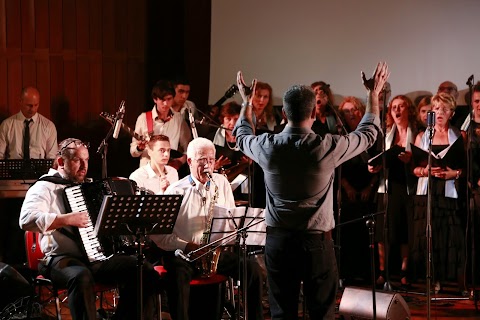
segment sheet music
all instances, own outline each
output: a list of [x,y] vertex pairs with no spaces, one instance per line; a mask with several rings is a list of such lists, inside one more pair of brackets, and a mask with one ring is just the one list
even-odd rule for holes
[[[230,208],[222,206],[216,205],[213,210],[213,215],[210,242],[215,241],[241,228],[255,223],[264,218],[264,208],[256,208],[236,207]],[[248,229],[247,233],[246,244],[249,245],[265,245],[266,225],[264,220]],[[222,241],[222,245],[234,245],[236,238],[234,235],[232,238]]]
[[235,191],[247,178],[247,176],[243,174],[240,174],[230,183],[232,191]]

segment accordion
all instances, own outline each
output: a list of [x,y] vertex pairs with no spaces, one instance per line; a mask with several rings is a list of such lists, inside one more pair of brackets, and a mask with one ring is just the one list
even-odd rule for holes
[[136,187],[134,182],[125,178],[107,178],[95,182],[85,183],[65,188],[64,193],[65,201],[67,208],[70,212],[87,211],[89,215],[89,225],[84,228],[78,228],[85,255],[90,263],[106,260],[108,254],[113,253],[113,241],[107,237],[98,238],[94,232],[94,227],[105,195],[135,195]]

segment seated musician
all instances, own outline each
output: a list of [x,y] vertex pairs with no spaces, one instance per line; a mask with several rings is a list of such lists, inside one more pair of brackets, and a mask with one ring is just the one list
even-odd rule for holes
[[[175,91],[171,83],[167,81],[158,81],[152,89],[151,96],[155,104],[152,110],[143,113],[138,116],[135,127],[135,132],[144,137],[161,134],[168,136],[170,140],[171,148],[180,152],[185,153],[186,148],[192,136],[191,132],[181,113],[173,111],[172,107],[175,95]],[[148,139],[144,140],[138,140],[133,136],[130,148],[130,152],[133,157],[140,157],[140,166],[145,165],[148,161],[148,155],[145,147]],[[184,154],[182,156],[171,160],[169,164],[173,167],[178,170],[182,165],[186,163],[186,155]]]
[[[65,186],[83,183],[88,172],[89,153],[86,144],[77,139],[69,138],[59,143],[59,150],[57,158],[58,169],[52,169],[45,175],[40,178],[28,191],[22,207],[19,223],[22,229],[41,233],[40,246],[46,257],[39,263],[39,273],[52,280],[57,287],[68,289],[68,303],[72,319],[96,320],[96,302],[93,285],[96,280],[106,284],[118,284],[121,297],[116,310],[115,319],[135,319],[137,302],[137,262],[136,257],[125,255],[115,254],[106,259],[93,260],[85,251],[89,249],[87,244],[83,244],[78,230],[89,225],[89,213],[85,211],[79,212],[66,212],[65,208],[70,206],[63,196]],[[153,270],[152,266],[146,263],[143,268],[144,312],[144,319],[153,319],[155,290],[158,287],[158,274]]]
[[154,135],[149,140],[145,148],[150,159],[148,163],[134,171],[129,178],[135,181],[140,190],[144,190],[148,193],[159,194],[163,194],[168,186],[172,183],[178,181],[178,173],[176,169],[168,165],[167,166],[170,156],[170,142],[168,137],[164,135]]
[[[188,312],[190,288],[189,283],[198,271],[193,264],[175,256],[174,252],[179,249],[186,255],[202,246],[204,231],[208,230],[209,215],[213,214],[213,205],[218,205],[229,207],[235,207],[233,195],[229,182],[223,175],[212,173],[215,160],[215,148],[213,143],[205,138],[196,138],[189,143],[187,150],[187,161],[191,174],[173,184],[166,190],[165,194],[180,194],[184,196],[172,235],[150,235],[151,239],[162,249],[168,251],[164,258],[164,262],[167,273],[167,292],[172,318],[177,320],[188,319]],[[261,299],[262,295],[262,282],[260,266],[255,262],[248,259],[247,264],[248,292],[248,318],[253,319],[263,319]],[[238,255],[232,252],[222,251],[218,263],[217,273],[238,278]],[[191,260],[199,256],[200,252],[191,255]],[[212,181],[207,177],[211,173]]]

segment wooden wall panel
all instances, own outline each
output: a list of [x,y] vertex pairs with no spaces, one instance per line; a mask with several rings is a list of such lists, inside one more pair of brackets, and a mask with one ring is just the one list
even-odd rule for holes
[[45,49],[49,47],[49,0],[35,0],[35,47],[38,49]]
[[20,93],[22,86],[22,80],[21,76],[22,64],[20,56],[13,56],[7,60],[7,73],[8,95],[8,101],[9,115],[13,115],[19,111],[19,101]]
[[0,0],[0,52],[5,52],[6,48],[6,36],[7,38],[6,31],[6,1],[4,0]]
[[89,33],[90,49],[95,50],[101,50],[102,48],[102,2],[97,0],[89,0]]
[[76,23],[77,18],[76,11],[76,0],[63,0],[62,13],[62,18],[63,40],[63,49],[76,49],[77,28]]
[[68,58],[64,60],[64,72],[63,76],[64,80],[64,88],[65,96],[68,100],[70,108],[69,111],[69,117],[72,121],[72,125],[78,126],[79,121],[78,111],[77,88],[77,62],[73,59],[68,59]]
[[78,57],[76,62],[77,66],[77,117],[79,123],[85,123],[89,112],[91,107],[90,98],[90,67],[88,57],[84,56],[85,57]]
[[39,112],[47,118],[51,119],[51,110],[50,79],[50,69],[49,60],[40,58],[36,60],[36,85],[38,89],[41,94],[41,103]]
[[146,0],[0,0],[0,120],[18,112],[18,101],[21,88],[26,85],[33,85],[38,87],[41,97],[40,113],[51,119],[57,126],[59,137],[65,138],[84,131],[90,121],[99,120],[99,113],[103,111],[115,113],[121,100],[127,101],[127,120],[129,125],[133,127],[137,117],[144,109],[146,92],[151,88],[145,88],[145,62],[147,14]]
[[50,37],[49,36],[50,42],[50,53],[61,53],[63,46],[63,12],[62,1],[54,1],[50,0],[49,5],[49,23],[50,23],[49,27]]
[[[8,104],[8,89],[7,85],[0,85],[0,121],[8,117],[9,113]],[[7,84],[7,76],[8,72],[7,71],[7,60],[5,57],[1,57],[0,60],[0,84]]]
[[35,45],[35,11],[34,0],[21,0],[21,14],[22,20],[21,18],[22,51],[25,52],[33,52]]
[[77,19],[76,20],[76,28],[77,32],[76,43],[77,53],[84,53],[88,52],[89,48],[89,9],[89,5],[88,1],[77,1],[76,4]]
[[103,106],[104,110],[112,114],[119,108],[115,104],[115,80],[114,82],[115,76],[115,64],[109,59],[104,58],[103,61],[102,75],[103,97]]
[[7,48],[21,48],[21,21],[19,18],[21,15],[20,5],[21,5],[20,1],[16,0],[6,0],[6,28],[7,44]]
[[23,55],[21,59],[22,63],[21,65],[22,73],[22,87],[27,86],[36,86],[36,67],[34,57],[34,56],[30,54],[28,55]]
[[115,51],[115,31],[114,18],[115,6],[115,0],[103,0],[102,19],[102,47],[104,55],[109,56],[113,55]]

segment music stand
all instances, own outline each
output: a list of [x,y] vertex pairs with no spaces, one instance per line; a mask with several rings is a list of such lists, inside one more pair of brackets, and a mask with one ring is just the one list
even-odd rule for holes
[[[219,206],[214,207],[209,243],[210,245],[218,243],[222,245],[228,244],[233,241],[235,235],[235,244],[240,245],[239,258],[241,254],[243,261],[243,276],[242,281],[236,285],[243,284],[242,296],[243,304],[243,319],[248,320],[247,309],[247,290],[246,286],[247,282],[247,245],[252,245],[265,246],[266,232],[266,226],[264,222],[265,209],[261,208],[241,207],[228,208]],[[241,314],[237,313],[238,317]],[[226,236],[221,236],[226,234]]]
[[44,174],[46,174],[53,164],[54,159],[26,159],[28,160],[20,159],[5,159],[0,161],[0,180],[12,179],[27,180],[35,180]]
[[102,205],[95,225],[94,232],[96,236],[108,236],[135,235],[137,246],[137,280],[138,284],[137,313],[138,320],[143,320],[143,296],[142,273],[143,261],[142,244],[146,235],[151,234],[168,234],[172,233],[184,195],[108,195],[103,198]]

